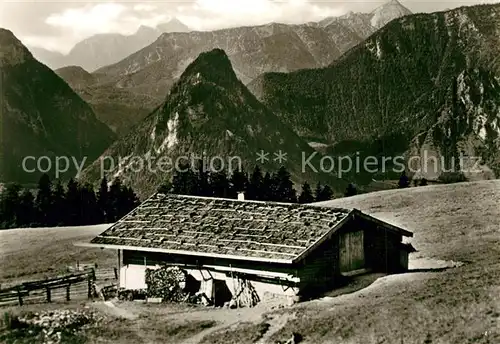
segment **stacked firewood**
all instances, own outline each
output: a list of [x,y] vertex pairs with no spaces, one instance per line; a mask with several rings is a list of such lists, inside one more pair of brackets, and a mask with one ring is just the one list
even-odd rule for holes
[[186,279],[186,272],[178,267],[163,266],[158,269],[147,269],[146,272],[147,296],[153,298],[161,298],[164,302],[168,301],[175,302],[181,302],[187,299],[188,295],[185,291]]
[[238,285],[236,294],[233,300],[235,300],[238,307],[253,307],[259,303],[260,299],[254,287],[248,280],[244,279],[238,279]]

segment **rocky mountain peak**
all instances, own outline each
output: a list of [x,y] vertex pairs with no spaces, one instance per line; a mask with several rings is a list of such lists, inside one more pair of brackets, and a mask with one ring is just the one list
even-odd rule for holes
[[391,0],[376,9],[372,12],[371,25],[378,29],[386,25],[391,21],[400,17],[412,14],[410,10],[404,6],[397,0]]
[[349,11],[340,17],[343,18],[349,18],[355,15],[355,13],[351,10]]
[[[307,143],[280,121],[277,116],[256,99],[236,76],[226,52],[220,49],[213,49],[202,53],[190,64],[173,87],[163,103],[154,111],[125,135],[115,142],[106,152],[106,156],[143,156],[150,160],[153,167],[164,156],[175,159],[188,156],[194,158],[201,155],[207,158],[220,157],[224,160],[237,156],[242,162],[242,168],[250,168],[255,165],[255,152],[280,150],[284,152],[290,150],[288,154],[290,161],[300,161],[302,152],[308,155],[314,152]],[[139,173],[134,172],[129,161],[110,172],[110,176],[120,176],[125,183],[129,184],[143,197],[150,194],[171,175],[170,171],[155,174],[151,168]],[[97,181],[100,163],[96,162],[83,173],[86,180]],[[297,165],[285,162],[285,165],[295,179],[309,178],[305,176]],[[266,168],[272,170],[278,169],[278,164],[271,162]],[[228,169],[239,168],[223,162]],[[315,173],[311,180],[319,177]]]
[[22,63],[28,60],[33,58],[32,54],[29,51],[15,36],[11,31],[6,29],[0,28],[0,57],[1,65],[5,66],[10,65],[17,65]]
[[200,54],[186,69],[182,75],[180,80],[195,78],[194,82],[198,82],[202,80],[220,85],[232,84],[238,81],[237,77],[232,67],[232,64],[224,50],[217,48]]
[[[30,173],[21,167],[25,156],[39,157],[46,156],[50,159],[58,155],[71,156],[80,161],[83,157],[90,159],[97,158],[115,138],[110,129],[97,120],[92,108],[81,98],[55,73],[45,65],[37,61],[28,50],[10,31],[0,29],[0,73],[2,77],[2,85],[0,89],[0,113],[2,113],[2,145],[0,149],[0,181],[7,182],[33,183],[41,176],[37,173]],[[74,176],[76,169],[70,169],[64,177]],[[49,174],[55,171],[50,169]]]
[[59,71],[69,71],[73,73],[83,74],[88,75],[90,75],[90,73],[80,66],[72,65],[68,66],[67,66],[57,69],[56,72]]
[[74,89],[79,89],[95,82],[95,77],[87,71],[81,67],[72,65],[73,66],[68,66],[60,68],[55,70],[55,73],[64,80]]
[[138,29],[135,34],[137,36],[144,36],[153,34],[157,34],[158,31],[154,28],[145,25],[141,25]]
[[177,18],[173,17],[170,21],[156,25],[158,26],[155,28],[163,33],[180,32],[187,32],[191,31],[189,27],[182,22]]

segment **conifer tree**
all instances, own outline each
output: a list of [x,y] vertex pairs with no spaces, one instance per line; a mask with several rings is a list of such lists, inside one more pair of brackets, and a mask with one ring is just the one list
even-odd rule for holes
[[65,191],[59,179],[53,186],[52,197],[52,202],[51,213],[52,225],[56,225],[59,226],[64,225],[66,221],[65,216],[66,218],[66,210]]
[[107,178],[106,179],[105,175],[101,181],[99,189],[97,195],[97,206],[99,210],[100,219],[99,220],[100,223],[107,223],[108,221],[109,194],[109,190]]
[[18,227],[19,216],[20,196],[21,187],[18,183],[13,183],[8,185],[4,191],[2,192],[0,201],[1,205],[2,219],[2,228],[11,228]]
[[302,190],[300,195],[298,199],[298,202],[302,204],[305,204],[314,202],[314,197],[312,193],[311,187],[308,182],[304,182],[304,183],[302,186]]
[[52,219],[52,207],[53,205],[52,184],[48,175],[47,174],[43,174],[38,182],[38,186],[35,204],[39,224],[43,226],[54,226],[54,219]]
[[119,178],[115,178],[109,189],[108,198],[109,196],[109,211],[108,222],[115,222],[139,205],[139,200],[137,196],[131,187],[124,186]]
[[198,188],[198,181],[196,175],[188,165],[180,166],[180,170],[175,172],[172,181],[172,193],[182,195],[196,195]]
[[232,174],[230,178],[230,197],[233,198],[237,198],[237,194],[240,192],[244,192],[248,193],[249,183],[247,175],[244,171],[237,170],[232,173]]
[[270,172],[266,172],[264,175],[262,182],[262,186],[260,192],[260,200],[267,201],[272,201],[276,199],[275,186],[275,181],[273,177]]
[[120,217],[124,216],[138,206],[139,206],[140,202],[139,199],[131,187],[123,187],[122,192],[122,196],[124,199],[123,204],[123,208],[121,212]]
[[253,172],[252,172],[248,183],[247,194],[247,198],[253,200],[264,200],[263,183],[263,177],[262,172],[259,166],[255,166]]
[[408,188],[410,185],[410,181],[408,177],[407,176],[405,171],[403,171],[399,179],[398,186],[398,188]]
[[72,178],[68,181],[67,185],[65,198],[67,211],[65,223],[70,226],[75,226],[79,225],[81,209],[80,206],[80,196],[78,183]]
[[287,169],[283,165],[274,176],[276,194],[275,201],[281,202],[292,203],[297,202],[296,193],[295,189],[293,187],[293,183],[291,180],[291,176]]
[[350,197],[358,194],[357,190],[356,185],[352,183],[349,183],[344,194],[345,197]]
[[117,176],[113,181],[109,189],[109,193],[108,195],[109,199],[108,210],[108,221],[112,222],[116,222],[120,217],[122,205],[122,184],[120,179]]
[[333,195],[333,191],[329,185],[325,185],[322,190],[321,193],[321,201],[327,201],[332,199]]
[[28,189],[24,189],[21,193],[20,197],[19,212],[20,216],[19,216],[17,221],[19,227],[31,227],[36,226],[35,221],[36,221],[35,204],[35,199],[32,193]]
[[196,180],[195,189],[190,192],[189,195],[201,196],[208,197],[212,196],[212,192],[210,184],[210,173],[204,169],[203,162],[198,160],[196,171],[194,174]]
[[213,191],[213,196],[215,197],[224,198],[228,198],[230,195],[230,184],[226,173],[224,170],[219,172],[213,173],[211,175],[211,179],[210,183]]
[[323,186],[319,183],[318,183],[315,190],[315,200],[316,202],[320,202],[324,201],[331,200],[333,196],[333,191],[329,185],[325,185]]
[[158,192],[164,194],[168,194],[172,192],[172,183],[170,181],[166,181],[158,188]]
[[80,225],[89,225],[98,223],[99,219],[99,211],[97,205],[97,201],[95,193],[91,184],[85,184],[79,186],[78,190],[79,196],[79,201],[80,215],[78,223]]
[[314,194],[315,200],[317,202],[318,202],[322,201],[321,196],[322,198],[322,189],[323,191],[321,184],[318,182],[316,186]]

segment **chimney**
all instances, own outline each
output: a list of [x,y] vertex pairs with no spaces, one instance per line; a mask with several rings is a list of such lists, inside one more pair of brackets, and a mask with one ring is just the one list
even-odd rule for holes
[[243,192],[238,192],[238,201],[244,201],[245,199],[245,193]]

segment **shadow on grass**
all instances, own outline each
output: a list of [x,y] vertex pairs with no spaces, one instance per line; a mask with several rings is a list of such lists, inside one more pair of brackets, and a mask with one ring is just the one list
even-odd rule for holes
[[365,274],[347,277],[348,276],[343,276],[337,280],[337,284],[334,289],[331,289],[320,293],[315,297],[308,298],[310,299],[320,298],[325,297],[334,297],[346,294],[350,294],[356,292],[369,286],[374,283],[377,279],[388,275],[384,273],[365,273]]
[[[322,297],[334,297],[346,294],[350,294],[366,288],[375,282],[379,278],[392,275],[402,274],[423,273],[439,273],[459,267],[457,266],[446,266],[444,267],[439,267],[417,268],[409,270],[404,272],[392,274],[382,273],[367,273],[350,277],[342,276],[340,280],[337,280],[337,286],[333,289],[326,291],[320,293],[317,297],[321,298]],[[308,300],[316,298],[316,297],[312,297]]]
[[408,270],[408,271],[404,273],[430,273],[443,272],[454,268],[456,267],[441,267],[437,268],[421,268]]

